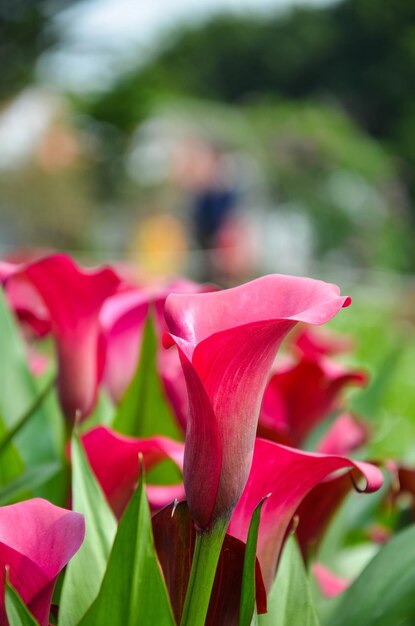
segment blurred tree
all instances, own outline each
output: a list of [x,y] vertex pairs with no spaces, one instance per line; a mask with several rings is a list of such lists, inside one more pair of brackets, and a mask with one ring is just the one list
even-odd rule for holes
[[69,0],[0,0],[0,62],[1,66],[0,87],[0,101],[12,96],[33,81],[35,64],[40,54],[50,46],[56,43],[56,33],[50,26],[55,14],[71,2]]
[[271,18],[219,16],[196,28],[183,30],[167,41],[157,56],[144,67],[123,77],[109,92],[88,103],[87,107],[93,116],[127,130],[142,119],[152,101],[165,93],[184,94],[234,103],[278,95],[296,99],[313,96],[338,99],[363,127],[379,138],[387,140],[396,153],[406,159],[412,167],[407,171],[408,181],[415,196],[415,178],[411,171],[415,166],[415,89],[415,2],[407,0],[344,0],[328,8],[295,8],[285,14],[278,14]]

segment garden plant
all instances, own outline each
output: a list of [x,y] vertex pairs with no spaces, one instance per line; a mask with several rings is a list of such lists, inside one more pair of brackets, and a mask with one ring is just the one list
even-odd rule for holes
[[[271,626],[386,626],[415,624],[415,528],[411,523],[415,470],[398,459],[368,457],[366,444],[373,436],[371,424],[348,407],[348,392],[369,385],[369,372],[347,359],[355,349],[350,338],[319,327],[338,316],[354,316],[350,298],[335,285],[315,279],[271,274],[226,290],[181,279],[168,283],[140,280],[124,265],[87,269],[62,253],[0,261],[0,346],[0,625],[18,626],[56,624],[60,626],[176,626]],[[337,555],[354,554],[353,565],[345,576]]]

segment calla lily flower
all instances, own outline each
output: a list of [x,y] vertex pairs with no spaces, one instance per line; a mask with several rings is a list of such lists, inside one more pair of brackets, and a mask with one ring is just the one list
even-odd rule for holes
[[353,341],[347,336],[332,332],[327,329],[323,329],[313,330],[307,327],[303,327],[294,337],[293,344],[295,350],[308,359],[320,359],[321,357],[334,356],[338,354],[348,352],[352,350],[354,346]]
[[203,294],[171,295],[166,300],[165,315],[170,332],[164,338],[165,346],[177,345],[189,395],[189,408],[184,465],[184,476],[187,500],[195,523],[200,529],[207,529],[219,518],[229,518],[245,486],[251,465],[260,404],[269,373],[281,342],[297,322],[322,324],[333,318],[341,308],[350,304],[350,298],[340,296],[338,286],[311,279],[278,275],[269,275],[238,287],[219,292]]
[[307,358],[303,358],[294,364],[289,364],[272,376],[267,386],[264,394],[259,423],[258,436],[299,448],[312,430],[332,412],[340,409],[340,402],[342,393],[346,387],[351,385],[362,386],[367,383],[367,374],[360,370],[350,370],[340,366],[327,359],[320,358],[316,360]]
[[138,288],[115,294],[106,300],[100,312],[100,321],[107,347],[106,354],[106,360],[103,375],[103,381],[111,396],[116,403],[120,401],[126,389],[134,374],[137,364],[141,343],[141,339],[144,325],[149,309],[149,299],[146,290]]
[[[192,281],[181,279],[156,288],[141,287],[122,292],[116,293],[105,302],[100,313],[100,321],[106,341],[107,349],[103,380],[111,396],[117,404],[120,401],[135,373],[139,356],[144,325],[151,306],[154,310],[156,327],[160,336],[168,330],[164,318],[164,306],[167,296],[171,293],[194,293],[210,291],[214,288],[208,285],[201,285]],[[166,395],[180,424],[185,427],[188,406],[186,387],[179,360],[176,354],[163,350],[158,353],[158,368]]]
[[352,489],[359,476],[359,470],[353,470],[351,476],[350,472],[345,474],[330,476],[318,484],[308,492],[297,509],[298,525],[296,532],[299,544],[304,560],[307,561],[310,556],[315,553],[334,515]]
[[[82,436],[81,440],[90,465],[112,509],[117,517],[121,516],[136,486],[139,477],[140,469],[138,459],[139,452],[143,455],[144,466],[147,471],[166,459],[171,459],[181,471],[183,466],[184,444],[160,436],[143,439],[128,437],[118,434],[106,427],[98,426]],[[183,483],[171,485],[147,485],[147,494],[152,509],[159,509],[169,504],[174,500],[184,498],[184,490]]]
[[383,475],[378,468],[367,463],[354,461],[340,456],[309,453],[293,449],[265,440],[257,439],[251,470],[246,486],[232,517],[228,532],[242,541],[246,541],[251,518],[256,506],[266,495],[271,494],[263,504],[259,529],[257,553],[266,587],[270,589],[275,573],[284,539],[296,512],[304,498],[322,481],[335,472],[340,470],[357,471],[366,480],[364,491],[369,493],[379,489],[383,481]]
[[33,499],[0,508],[0,623],[4,625],[8,624],[4,602],[4,579],[5,567],[9,568],[10,581],[41,626],[47,626],[49,622],[49,613],[53,592],[58,575],[82,544],[85,531],[84,519],[82,515],[57,507],[43,499]]
[[72,421],[77,413],[81,418],[87,416],[94,406],[96,400],[98,384],[101,377],[104,363],[104,347],[100,339],[99,312],[105,300],[119,288],[120,278],[109,268],[88,271],[80,268],[68,256],[56,254],[19,267],[9,278],[11,289],[14,281],[26,281],[38,292],[49,314],[51,327],[56,345],[58,364],[58,390],[61,405],[66,416]]
[[49,333],[51,329],[49,313],[44,303],[34,287],[30,283],[20,280],[8,280],[14,275],[16,275],[23,266],[23,263],[0,262],[0,282],[5,288],[5,295],[10,308],[14,313],[22,326],[25,335],[31,338],[35,338],[42,337]]
[[369,432],[368,426],[354,416],[348,413],[344,413],[336,418],[331,426],[320,441],[317,447],[317,452],[328,454],[334,454],[341,455],[348,454],[361,446],[368,440]]
[[350,586],[351,580],[337,576],[321,563],[318,562],[312,565],[312,571],[321,592],[326,598],[331,598],[336,597],[341,594],[344,590]]

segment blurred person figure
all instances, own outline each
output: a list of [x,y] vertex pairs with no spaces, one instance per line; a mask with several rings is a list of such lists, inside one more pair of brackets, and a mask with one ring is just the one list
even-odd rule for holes
[[240,207],[240,191],[242,187],[237,160],[225,147],[208,140],[190,139],[182,145],[176,162],[175,175],[176,181],[190,194],[190,214],[192,235],[197,246],[203,253],[199,275],[199,279],[204,281],[215,280],[230,282],[248,274],[254,262],[252,240],[249,227],[242,218]]

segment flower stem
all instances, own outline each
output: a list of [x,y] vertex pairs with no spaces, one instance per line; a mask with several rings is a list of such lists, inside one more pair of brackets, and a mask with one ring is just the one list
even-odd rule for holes
[[204,626],[207,613],[218,562],[229,521],[227,518],[220,518],[209,531],[198,531],[196,535],[196,540],[192,563],[192,567],[185,600],[180,626]]

